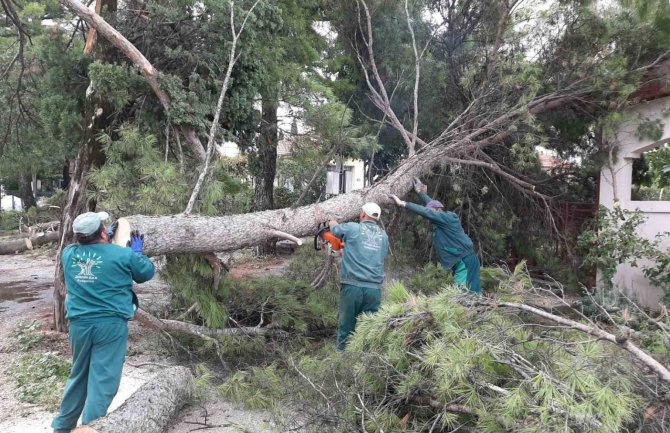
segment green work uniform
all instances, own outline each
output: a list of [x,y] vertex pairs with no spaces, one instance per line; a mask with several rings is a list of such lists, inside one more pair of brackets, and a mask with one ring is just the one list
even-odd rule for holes
[[153,263],[146,257],[127,248],[109,244],[96,244],[86,245],[74,244],[65,248],[62,253],[65,281],[68,292],[66,303],[66,317],[70,322],[69,339],[72,351],[73,361],[71,372],[65,387],[63,398],[58,414],[51,425],[57,433],[68,432],[74,428],[83,410],[82,422],[86,424],[105,415],[118,389],[126,351],[128,332],[127,321],[133,317],[137,304],[137,298],[132,289],[133,282],[142,283],[152,278],[155,271]]
[[[460,219],[455,213],[448,211],[437,212],[420,205],[408,202],[405,207],[414,213],[422,216],[432,223],[433,231],[433,243],[439,260],[444,269],[453,272],[456,283],[466,285],[470,291],[481,293],[480,278],[480,263],[475,251],[472,241],[463,230]],[[426,204],[432,200],[426,193],[420,193],[421,200]]]
[[344,253],[341,265],[340,276],[341,287],[339,304],[338,350],[343,350],[346,345],[347,338],[355,329],[357,316],[362,313],[378,311],[381,300],[381,292],[380,287],[384,279],[384,261],[388,251],[388,237],[384,230],[372,221],[365,221],[359,224],[351,222],[343,224],[338,224],[331,227],[331,232],[345,242]]

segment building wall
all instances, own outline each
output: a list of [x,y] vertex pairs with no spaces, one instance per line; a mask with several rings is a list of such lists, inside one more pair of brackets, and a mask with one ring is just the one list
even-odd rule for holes
[[[632,165],[634,160],[640,157],[641,153],[655,148],[670,140],[670,118],[662,119],[664,123],[664,129],[661,141],[655,141],[645,138],[641,139],[636,136],[637,127],[641,119],[654,119],[662,117],[661,113],[670,106],[670,96],[637,105],[629,111],[635,118],[622,123],[618,128],[616,138],[619,149],[613,168],[603,167],[600,178],[600,192],[599,203],[609,209],[613,208],[615,195],[619,198],[620,206],[624,209],[632,211],[638,209],[646,214],[648,220],[639,227],[639,235],[652,240],[659,233],[670,231],[670,201],[631,201],[632,172]],[[650,284],[639,268],[634,268],[625,264],[618,267],[614,280],[615,286],[634,298],[641,304],[647,307],[656,308],[662,295],[662,289]],[[666,241],[664,247],[670,249],[670,241]]]
[[[326,194],[339,194],[341,190],[345,193],[362,189],[365,187],[365,165],[364,161],[357,159],[348,159],[341,162],[335,161],[331,161],[331,165],[328,167],[326,189]],[[347,180],[344,186],[340,185],[340,170],[341,170],[351,173],[345,176]]]

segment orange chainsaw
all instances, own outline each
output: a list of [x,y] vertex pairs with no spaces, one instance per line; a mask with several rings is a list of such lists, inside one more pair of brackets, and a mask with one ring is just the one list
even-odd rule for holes
[[341,254],[345,244],[342,240],[335,236],[330,230],[328,223],[324,221],[324,223],[319,224],[317,233],[314,238],[314,248],[318,251],[325,251],[334,255]]

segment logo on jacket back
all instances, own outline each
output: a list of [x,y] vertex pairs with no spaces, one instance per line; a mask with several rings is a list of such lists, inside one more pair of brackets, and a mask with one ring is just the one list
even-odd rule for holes
[[384,234],[380,229],[375,226],[373,227],[369,227],[365,224],[361,224],[361,232],[362,246],[366,249],[377,251],[381,250]]
[[89,252],[79,255],[79,254],[73,257],[71,267],[78,267],[80,270],[79,274],[74,277],[79,283],[89,283],[98,279],[94,271],[100,269],[103,262],[101,257],[94,253]]

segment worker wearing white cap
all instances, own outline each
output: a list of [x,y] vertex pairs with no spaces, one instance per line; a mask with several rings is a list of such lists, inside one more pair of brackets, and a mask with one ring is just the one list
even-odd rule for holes
[[87,212],[77,217],[72,224],[78,242],[63,249],[62,260],[65,281],[68,292],[66,302],[66,317],[70,322],[69,338],[73,360],[70,375],[66,384],[59,412],[52,424],[55,433],[71,432],[81,414],[84,425],[104,415],[118,390],[127,346],[128,328],[127,321],[132,318],[137,307],[137,298],[132,290],[133,282],[142,283],[152,278],[155,270],[152,262],[143,253],[143,235],[133,231],[128,249],[108,242],[114,230],[107,230],[103,222],[110,217],[106,212]]
[[372,202],[363,204],[360,215],[360,223],[351,222],[340,224],[333,219],[329,224],[332,233],[345,242],[344,253],[341,265],[340,280],[341,285],[339,307],[339,320],[337,344],[338,350],[344,350],[349,335],[354,331],[358,314],[362,313],[377,312],[381,301],[381,285],[384,279],[384,261],[388,251],[388,237],[386,233],[378,224],[381,214],[381,209],[377,204]]

